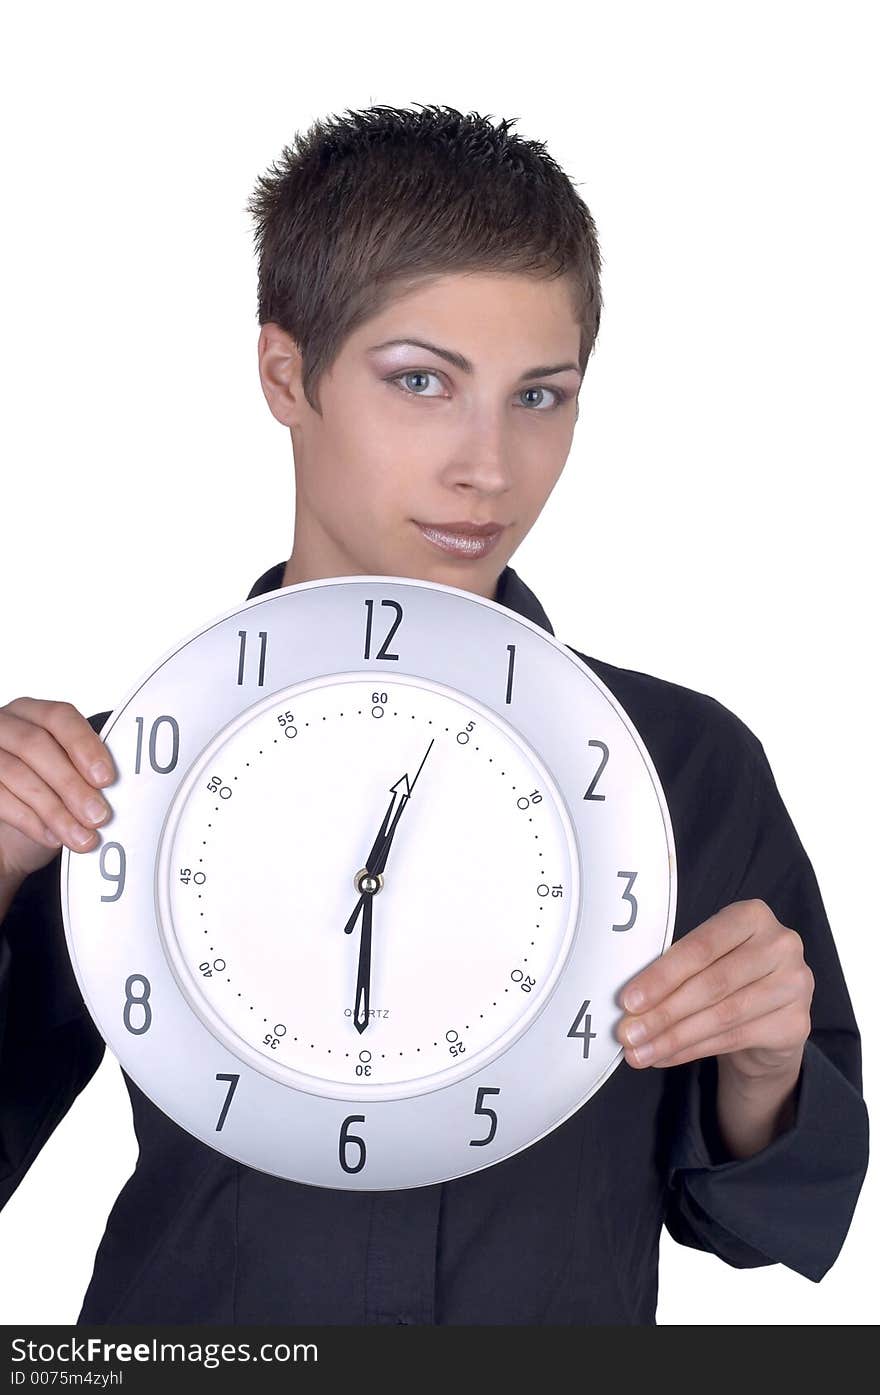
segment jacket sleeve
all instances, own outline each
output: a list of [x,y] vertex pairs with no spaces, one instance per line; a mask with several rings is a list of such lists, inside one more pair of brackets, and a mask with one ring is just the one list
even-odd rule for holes
[[753,1267],[778,1262],[817,1282],[835,1262],[846,1237],[867,1168],[869,1129],[862,1089],[860,1036],[815,874],[783,803],[761,742],[743,725],[749,747],[751,848],[743,871],[723,904],[750,899],[763,899],[781,923],[801,934],[804,956],[815,978],[810,1030],[795,1094],[795,1116],[791,1126],[750,1158],[730,1160],[717,1131],[715,1109],[717,1065],[715,1056],[684,1064],[671,1070],[679,1079],[677,1127],[673,1128],[666,1228],[677,1242],[714,1253],[734,1268]]
[[[0,926],[0,1208],[5,1205],[48,1138],[100,1065],[105,1045],[82,1000],[68,954],[61,910],[60,866],[61,850],[46,866],[24,879]],[[98,733],[108,713],[88,718]]]

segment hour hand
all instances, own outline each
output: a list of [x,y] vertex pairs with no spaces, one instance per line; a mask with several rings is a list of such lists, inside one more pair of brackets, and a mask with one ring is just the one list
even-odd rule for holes
[[[404,792],[389,831],[389,823],[397,797],[397,789],[402,781],[398,780],[392,790],[392,797],[366,862],[365,872],[372,875],[383,869],[388,850],[401,812],[408,798],[408,792]],[[362,892],[344,928],[344,933],[348,934],[352,933],[365,900],[367,893]],[[407,777],[403,775],[402,780],[407,782],[407,791],[409,787]]]
[[367,859],[366,865],[367,871],[372,871],[380,857],[382,850],[387,839],[389,822],[397,799],[398,787],[402,781],[407,783],[407,789],[404,793],[403,798],[404,803],[408,794],[408,781],[405,774],[401,779],[396,782],[391,791],[392,796],[381,825]]
[[344,928],[344,933],[348,934],[352,933],[365,902],[368,899],[366,893],[362,893],[353,910]]

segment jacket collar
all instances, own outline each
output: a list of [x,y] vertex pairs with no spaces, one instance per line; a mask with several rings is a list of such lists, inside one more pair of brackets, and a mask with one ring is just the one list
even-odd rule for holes
[[[499,576],[494,599],[498,603],[532,621],[554,636],[554,631],[547,615],[537,597],[508,563]],[[282,587],[286,562],[280,562],[262,574],[253,585],[248,595],[248,599]]]

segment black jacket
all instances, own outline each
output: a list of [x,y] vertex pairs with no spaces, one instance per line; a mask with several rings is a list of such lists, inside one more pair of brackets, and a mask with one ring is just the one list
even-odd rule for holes
[[[648,748],[666,794],[678,855],[677,939],[729,902],[759,897],[801,938],[816,981],[793,1126],[748,1160],[727,1159],[715,1127],[716,1058],[665,1068],[635,1070],[623,1061],[599,1091],[566,1121],[529,1148],[489,1168],[440,1184],[388,1192],[334,1190],[281,1180],[233,1161],[194,1138],[160,1112],[124,1072],[140,1151],[136,1168],[111,1209],[79,1318],[81,1322],[276,1322],[298,1324],[654,1324],[659,1239],[663,1223],[678,1242],[709,1251],[739,1269],[779,1262],[817,1281],[834,1262],[848,1230],[868,1162],[868,1117],[861,1093],[861,1042],[816,878],[777,789],[762,745],[740,719],[712,698],[675,684],[581,655],[621,703]],[[105,1045],[83,1004],[68,958],[60,907],[60,855],[25,881],[0,928],[0,1206],[12,1194],[38,1152],[100,1063]],[[541,604],[509,565],[500,576],[495,600],[554,633]],[[259,577],[247,599],[282,585],[283,562]],[[110,712],[88,719],[99,733]]]

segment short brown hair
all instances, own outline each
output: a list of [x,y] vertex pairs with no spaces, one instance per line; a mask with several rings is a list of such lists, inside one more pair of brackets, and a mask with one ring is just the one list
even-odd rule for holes
[[258,263],[258,321],[278,323],[294,340],[302,353],[303,394],[317,412],[317,385],[350,333],[404,290],[433,275],[466,271],[502,271],[571,278],[575,313],[581,324],[580,368],[584,372],[598,332],[601,312],[600,252],[592,214],[543,144],[509,132],[517,117],[495,124],[474,112],[465,115],[451,107],[416,103],[417,110],[379,105],[314,122],[258,180],[244,211],[253,217]]

